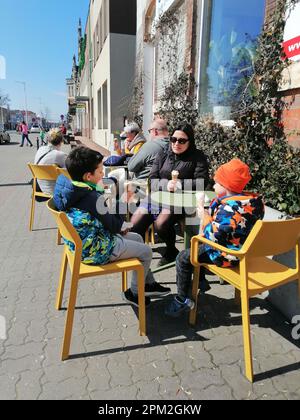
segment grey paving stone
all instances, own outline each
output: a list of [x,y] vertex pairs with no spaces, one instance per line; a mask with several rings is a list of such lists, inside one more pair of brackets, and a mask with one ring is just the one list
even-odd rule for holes
[[[189,327],[187,315],[174,321],[167,319],[164,314],[164,307],[172,297],[154,300],[147,312],[147,337],[139,337],[137,311],[122,301],[120,275],[114,275],[82,281],[79,288],[71,346],[71,358],[63,363],[60,358],[66,311],[56,311],[54,307],[58,282],[62,248],[56,245],[55,222],[43,203],[37,205],[34,232],[29,232],[28,227],[31,187],[25,184],[31,178],[25,163],[33,160],[34,151],[29,148],[19,149],[17,145],[1,148],[0,163],[1,195],[0,210],[5,216],[6,223],[0,224],[0,316],[5,316],[7,324],[7,340],[0,340],[0,399],[100,399],[106,401],[112,400],[145,399],[181,401],[199,399],[300,399],[300,343],[291,340],[291,326],[285,322],[284,318],[260,297],[251,300],[251,333],[253,344],[254,369],[258,379],[252,386],[245,378],[244,369],[241,315],[233,300],[233,289],[228,286],[220,286],[215,276],[209,276],[212,288],[207,295],[199,297],[199,312],[195,328]],[[176,293],[175,268],[158,274],[155,278],[172,288],[172,293]],[[70,277],[68,272],[63,303],[66,308],[70,284]],[[160,255],[156,250],[154,254],[154,267]],[[25,185],[13,186],[2,186],[13,183]],[[178,245],[179,249],[183,248],[182,237]],[[163,246],[158,243],[155,248]]]
[[157,400],[157,397],[159,393],[159,386],[160,386],[158,381],[154,381],[150,382],[141,381],[134,384],[137,387],[138,391],[136,399],[139,400]]
[[39,396],[42,392],[42,388],[40,380],[43,375],[43,370],[41,369],[34,372],[28,371],[21,373],[20,378],[16,386],[17,398],[19,400],[37,400]]
[[199,394],[199,392],[211,385],[219,386],[224,384],[224,380],[221,375],[220,369],[212,369],[204,368],[193,372],[188,372],[187,374],[183,373],[178,376],[182,379],[181,383],[185,390],[190,390],[194,394]]
[[199,393],[199,392],[196,393],[192,392],[191,399],[207,401],[208,400],[233,400],[232,392],[228,386],[218,386],[212,385],[203,390]]
[[109,401],[110,400],[136,400],[137,398],[138,390],[136,386],[132,385],[130,386],[125,387],[123,386],[119,386],[110,390],[106,391],[96,391],[91,393],[90,396],[92,399],[99,400]]

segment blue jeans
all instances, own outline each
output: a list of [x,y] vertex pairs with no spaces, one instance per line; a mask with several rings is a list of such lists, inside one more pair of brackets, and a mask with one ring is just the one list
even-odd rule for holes
[[29,138],[28,134],[24,134],[23,132],[22,137],[21,146],[25,145],[24,144],[25,139],[26,139],[28,143],[32,146],[33,146]]

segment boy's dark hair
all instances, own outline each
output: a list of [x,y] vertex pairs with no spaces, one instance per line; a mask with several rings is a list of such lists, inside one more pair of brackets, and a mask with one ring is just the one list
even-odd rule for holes
[[82,182],[84,174],[88,172],[94,173],[98,166],[103,160],[103,156],[98,152],[90,149],[86,147],[77,147],[71,151],[66,160],[66,167],[71,177],[75,181]]

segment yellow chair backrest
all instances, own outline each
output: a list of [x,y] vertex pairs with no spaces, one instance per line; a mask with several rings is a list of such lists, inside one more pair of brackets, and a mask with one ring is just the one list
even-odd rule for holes
[[56,181],[58,175],[57,172],[57,166],[55,165],[39,165],[28,163],[28,166],[34,178],[42,180]]
[[58,176],[61,175],[63,175],[70,179],[72,179],[69,173],[66,168],[61,168],[57,167],[57,170]]
[[300,243],[300,218],[288,220],[267,222],[269,221],[258,221],[253,228],[243,246],[242,250],[246,253],[247,257],[258,257],[276,255],[284,253],[289,251],[295,247],[297,243]]
[[82,246],[82,242],[76,230],[71,223],[66,214],[66,213],[58,211],[55,206],[53,199],[50,199],[47,203],[47,207],[55,219],[59,230],[62,236],[67,240],[73,243],[74,243],[76,250],[81,252]]

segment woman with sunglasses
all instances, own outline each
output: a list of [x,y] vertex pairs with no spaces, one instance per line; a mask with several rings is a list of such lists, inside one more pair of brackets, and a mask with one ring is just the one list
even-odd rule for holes
[[[178,125],[170,139],[170,143],[169,148],[157,155],[152,167],[150,175],[151,185],[152,192],[159,189],[175,192],[177,188],[190,190],[203,189],[208,184],[208,166],[206,157],[203,152],[196,148],[193,127],[184,121]],[[153,204],[144,205],[142,204],[133,215],[131,220],[134,225],[133,231],[144,236],[150,225],[154,222],[155,226],[155,230],[159,236],[166,244],[166,252],[159,262],[159,266],[167,264],[175,260],[179,251],[175,245],[176,237],[175,224],[186,217],[184,214],[174,214],[173,210],[169,208],[154,208]],[[178,179],[172,179],[172,171],[178,171]]]

